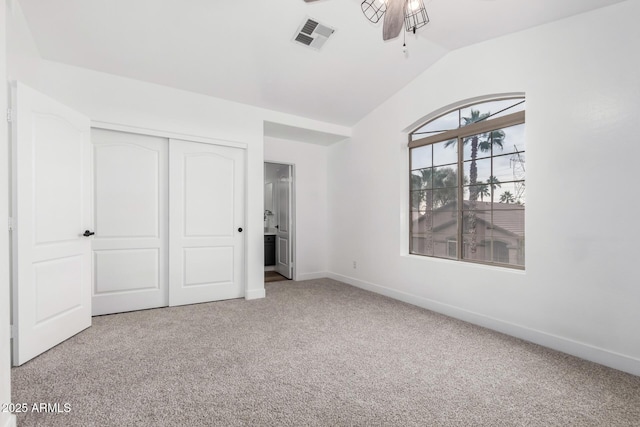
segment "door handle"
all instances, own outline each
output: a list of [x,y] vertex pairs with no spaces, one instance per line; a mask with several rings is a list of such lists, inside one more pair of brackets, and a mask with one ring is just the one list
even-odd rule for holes
[[244,229],[240,227],[239,229],[238,227],[238,232],[242,232],[243,230]]
[[83,234],[84,237],[88,237],[94,235],[95,233],[96,232],[92,232],[89,230],[85,230],[85,232]]

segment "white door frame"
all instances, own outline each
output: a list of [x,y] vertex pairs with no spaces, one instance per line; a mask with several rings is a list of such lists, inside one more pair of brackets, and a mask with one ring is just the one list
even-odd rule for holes
[[[292,259],[292,277],[296,282],[298,279],[298,267],[297,269],[298,262],[296,222],[296,185],[297,181],[296,176],[296,167],[295,163],[286,162],[275,160],[268,160],[264,159],[264,164],[270,163],[279,165],[290,166],[292,183],[290,193],[291,215],[291,222],[290,239]],[[263,194],[262,198],[264,201],[264,184],[263,187]],[[264,205],[263,210],[264,212]]]

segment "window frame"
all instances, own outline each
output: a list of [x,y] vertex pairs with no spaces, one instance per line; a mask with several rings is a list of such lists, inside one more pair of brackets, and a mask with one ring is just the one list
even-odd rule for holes
[[[463,234],[464,180],[464,158],[463,140],[471,136],[522,124],[525,124],[525,110],[491,119],[482,120],[459,128],[445,131],[434,135],[412,140],[415,130],[408,135],[409,141],[408,145],[409,161],[409,183],[413,172],[412,157],[412,149],[455,139],[458,145],[458,157],[457,164],[458,168],[457,205],[457,228],[456,232],[457,248],[457,258],[415,253],[413,246],[413,213],[411,208],[412,186],[408,185],[409,193],[409,254],[419,256],[471,263],[489,266],[501,267],[520,270],[524,270],[526,265],[519,265],[495,262],[492,257],[491,261],[483,260],[475,260],[463,257],[464,241]],[[482,104],[496,100],[488,100],[464,106],[448,111],[421,124],[416,130],[441,117],[454,111]]]

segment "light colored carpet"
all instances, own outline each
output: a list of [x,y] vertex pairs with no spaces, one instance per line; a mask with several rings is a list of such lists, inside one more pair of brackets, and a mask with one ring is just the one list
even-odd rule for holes
[[640,426],[640,377],[629,375],[327,279],[300,282],[282,282],[267,284],[267,298],[253,301],[236,300],[128,313],[94,318],[93,327],[13,371],[13,402],[70,402],[72,412],[57,414],[18,414],[19,426],[476,426]]

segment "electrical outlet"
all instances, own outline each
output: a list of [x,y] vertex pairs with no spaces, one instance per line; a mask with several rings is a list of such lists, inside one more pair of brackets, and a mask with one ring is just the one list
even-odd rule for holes
[[355,261],[353,261],[353,269],[356,269],[357,267],[357,262]]

